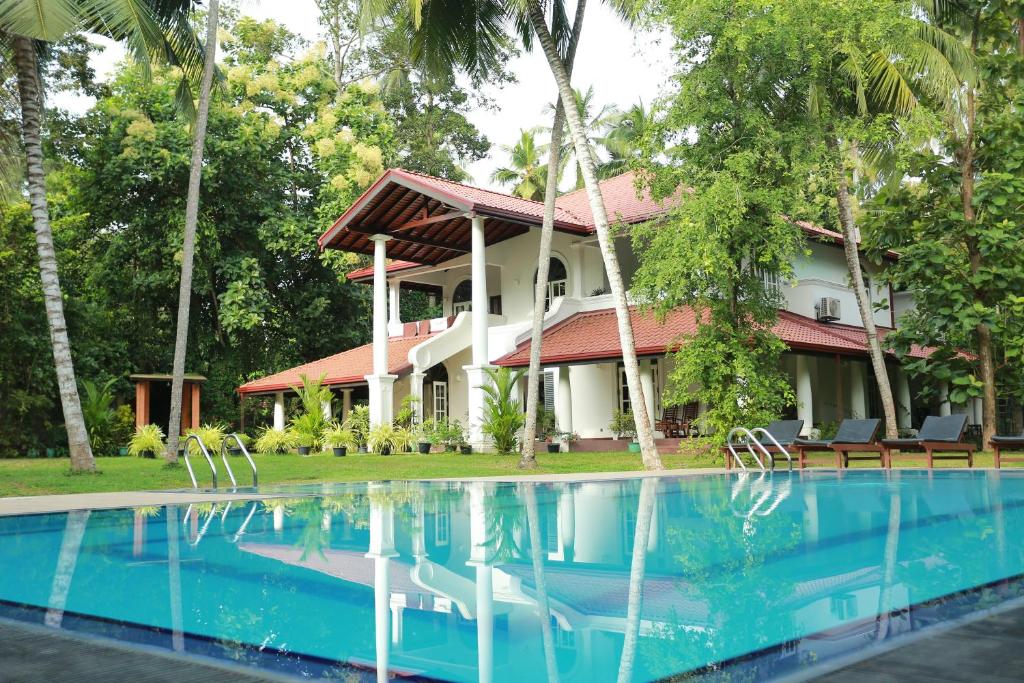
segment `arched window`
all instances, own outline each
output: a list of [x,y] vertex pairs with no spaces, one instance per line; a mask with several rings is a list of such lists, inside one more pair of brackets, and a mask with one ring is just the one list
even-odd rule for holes
[[472,285],[471,280],[467,279],[461,282],[455,287],[452,297],[452,314],[456,315],[461,312],[466,311],[471,311],[472,305]]
[[[567,287],[567,270],[564,263],[559,258],[551,257],[549,261],[549,267],[547,291],[545,299],[545,310],[549,310],[551,302],[554,298],[566,295]],[[537,278],[537,274],[535,271],[534,284],[536,284]]]

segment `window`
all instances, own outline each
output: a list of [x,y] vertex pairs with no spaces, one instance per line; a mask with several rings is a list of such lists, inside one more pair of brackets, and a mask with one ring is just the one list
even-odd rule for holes
[[502,299],[501,295],[495,295],[489,297],[489,313],[493,315],[502,315]]
[[[545,310],[549,310],[551,301],[555,298],[565,296],[567,291],[567,270],[564,263],[560,259],[552,257],[549,262],[549,268],[547,290],[545,298]],[[537,275],[535,272],[534,282],[536,285]]]
[[432,383],[433,391],[433,414],[435,418],[443,417],[447,417],[448,413],[448,399],[447,392],[448,386],[447,382],[441,381],[436,381]]
[[631,404],[626,373],[623,366],[618,366],[619,410],[624,413],[631,412]]
[[471,311],[472,305],[472,285],[471,280],[467,279],[459,283],[454,289],[452,297],[452,314],[456,315],[461,312],[466,311]]
[[759,266],[755,266],[753,270],[754,274],[761,280],[766,293],[772,297],[777,297],[781,296],[782,279],[779,273],[770,269]]
[[556,648],[560,649],[575,650],[575,633],[571,630],[562,628],[557,618],[553,616],[551,618],[552,630]]
[[435,541],[435,546],[447,546],[449,542],[450,526],[450,522],[449,513],[447,509],[442,510],[435,507],[434,521]]

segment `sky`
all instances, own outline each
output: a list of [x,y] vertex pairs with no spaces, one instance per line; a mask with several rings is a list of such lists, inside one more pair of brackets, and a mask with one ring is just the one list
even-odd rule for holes
[[[584,91],[590,86],[594,86],[596,105],[613,104],[625,109],[640,100],[649,105],[665,91],[670,73],[670,43],[665,35],[633,31],[610,12],[604,3],[589,3],[573,74],[573,86]],[[491,181],[493,171],[507,162],[508,155],[501,145],[512,145],[518,139],[520,130],[541,125],[550,127],[550,114],[544,113],[545,106],[555,99],[555,84],[539,48],[532,53],[524,53],[509,64],[509,71],[518,75],[518,82],[501,88],[489,87],[482,93],[494,102],[495,109],[476,109],[468,117],[492,144],[489,156],[468,166],[472,184],[497,189],[503,189]],[[310,41],[321,39],[314,0],[263,0],[244,2],[242,12],[259,19],[271,18]],[[100,78],[105,78],[124,54],[116,45],[105,43],[106,49],[94,58],[94,66]],[[82,111],[90,102],[86,99],[56,98],[55,104]]]

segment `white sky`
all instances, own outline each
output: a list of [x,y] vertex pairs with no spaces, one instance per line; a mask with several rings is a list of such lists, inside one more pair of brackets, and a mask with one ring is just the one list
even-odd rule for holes
[[[597,107],[610,103],[625,108],[642,99],[648,105],[658,98],[667,86],[671,63],[669,39],[661,35],[632,31],[608,10],[603,3],[589,3],[574,68],[573,85],[582,90],[593,85]],[[550,124],[550,115],[544,113],[544,106],[555,99],[555,85],[539,47],[531,54],[523,54],[508,66],[520,81],[502,88],[490,88],[485,92],[497,104],[497,110],[475,110],[468,117],[487,137],[493,145],[489,156],[469,166],[473,184],[501,189],[489,180],[492,172],[508,160],[500,145],[511,145],[518,139],[520,129]],[[317,10],[313,0],[265,0],[242,4],[243,13],[259,19],[271,18],[310,41],[321,39],[321,29],[317,21]],[[124,52],[114,45],[93,59],[99,78],[107,77]],[[89,105],[90,101],[56,97],[52,103],[80,111]]]

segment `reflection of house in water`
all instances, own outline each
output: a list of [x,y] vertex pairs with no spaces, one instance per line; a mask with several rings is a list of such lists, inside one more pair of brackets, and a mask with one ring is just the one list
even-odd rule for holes
[[[768,670],[799,660],[819,660],[908,630],[913,624],[907,605],[932,598],[927,577],[945,562],[913,520],[925,514],[954,521],[971,516],[985,501],[965,499],[962,489],[936,486],[926,499],[891,486],[856,487],[832,474],[802,473],[758,480],[717,479],[689,485],[683,480],[662,481],[651,521],[639,632],[646,656],[638,658],[638,677],[658,676],[742,655],[753,649],[773,648]],[[288,521],[281,533],[251,533],[239,546],[242,551],[310,570],[372,593],[374,644],[353,659],[377,668],[465,680],[514,680],[542,674],[544,665],[536,579],[529,555],[529,534],[522,499],[510,485],[475,482],[452,485],[451,494],[426,486],[414,494],[393,494],[386,484],[371,489],[363,504],[368,533],[337,513],[325,527],[328,538],[318,550],[296,545],[300,528]],[[637,513],[637,481],[538,485],[540,535],[554,644],[561,676],[567,680],[615,678],[626,632],[631,560]],[[338,620],[357,619],[362,615],[336,614]],[[903,610],[891,618],[875,618],[892,610]]]

